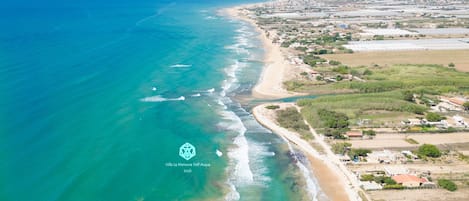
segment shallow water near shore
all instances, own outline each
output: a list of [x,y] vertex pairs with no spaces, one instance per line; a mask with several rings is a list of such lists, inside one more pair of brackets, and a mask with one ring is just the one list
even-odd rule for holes
[[[40,3],[8,1],[0,7],[1,14],[0,23],[4,28],[0,35],[1,48],[0,61],[0,121],[1,151],[0,200],[301,200],[305,194],[304,182],[284,140],[259,125],[248,111],[233,98],[240,94],[249,94],[261,71],[263,51],[251,25],[218,14],[218,9],[230,5],[214,1],[202,1],[195,3],[188,1],[83,1],[67,4],[52,0]],[[180,146],[188,142],[196,148],[195,156],[187,160],[181,157]],[[249,3],[241,0],[230,4]]]

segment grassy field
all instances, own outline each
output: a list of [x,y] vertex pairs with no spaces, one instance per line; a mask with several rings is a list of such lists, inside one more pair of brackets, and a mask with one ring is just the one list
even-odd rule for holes
[[369,52],[359,52],[351,54],[336,54],[320,55],[324,58],[331,60],[336,60],[351,66],[361,66],[359,65],[371,66],[375,64],[382,65],[407,64],[438,64],[446,66],[451,62],[455,64],[457,70],[465,72],[469,72],[469,50],[432,50],[430,51],[391,51]]
[[306,99],[298,101],[298,105],[302,107],[302,113],[306,119],[315,127],[320,128],[324,127],[316,112],[320,109],[325,109],[334,111],[344,113],[350,118],[350,122],[354,125],[361,119],[370,119],[373,123],[369,126],[378,127],[385,126],[392,127],[399,124],[401,120],[408,118],[414,118],[426,112],[428,108],[424,105],[417,104],[406,99],[406,94],[413,94],[424,97],[433,96],[440,94],[455,93],[460,94],[462,93],[469,94],[469,73],[460,72],[450,68],[437,65],[416,65],[404,64],[402,65],[395,65],[388,67],[359,67],[349,68],[350,71],[354,70],[359,72],[363,72],[367,69],[372,71],[366,75],[362,74],[362,78],[367,82],[353,81],[346,81],[313,86],[304,85],[303,87],[316,87],[315,91],[322,88],[332,89],[336,93],[339,91],[347,91],[347,94],[327,95],[314,99]]
[[[351,122],[354,123],[358,121],[358,119],[371,119],[376,123],[383,122],[382,118],[387,119],[398,116],[404,118],[415,116],[418,113],[422,113],[427,109],[423,106],[403,100],[403,94],[399,91],[393,91],[391,92],[356,94],[347,94],[324,96],[319,97],[315,99],[303,99],[298,101],[298,105],[302,107],[302,113],[305,118],[313,127],[322,128],[323,126],[317,113],[318,109],[326,109],[344,113],[349,117]],[[369,114],[371,110],[373,113]]]

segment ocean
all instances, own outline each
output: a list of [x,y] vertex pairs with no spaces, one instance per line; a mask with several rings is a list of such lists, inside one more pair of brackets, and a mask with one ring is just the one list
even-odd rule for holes
[[0,6],[0,137],[0,200],[12,201],[73,200],[209,200],[310,200],[321,195],[316,182],[301,163],[303,157],[284,140],[258,124],[249,112],[249,108],[238,101],[236,97],[247,96],[259,78],[263,65],[263,52],[261,43],[251,25],[220,15],[219,8],[253,2],[248,1],[182,0],[169,1],[147,0],[109,0],[57,1],[5,0]]

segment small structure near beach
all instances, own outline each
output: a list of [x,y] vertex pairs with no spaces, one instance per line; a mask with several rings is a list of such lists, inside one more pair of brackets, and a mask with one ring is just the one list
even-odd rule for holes
[[363,134],[361,130],[350,130],[352,131],[347,131],[345,135],[350,139],[361,139],[363,138]]
[[428,182],[428,180],[424,178],[420,178],[414,175],[406,174],[400,174],[402,175],[398,175],[392,176],[392,179],[397,182],[396,183],[400,184],[405,187],[418,187],[423,183]]

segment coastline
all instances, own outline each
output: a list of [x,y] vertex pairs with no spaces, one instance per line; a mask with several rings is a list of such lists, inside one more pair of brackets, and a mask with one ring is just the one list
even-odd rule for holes
[[[267,109],[265,109],[266,103],[253,108],[252,113],[256,120],[262,125],[283,138],[291,142],[301,149],[308,159],[310,171],[318,181],[320,187],[325,195],[331,200],[345,201],[346,200],[360,200],[356,190],[351,187],[347,178],[337,165],[334,164],[330,155],[321,155],[307,142],[300,138],[299,135],[284,128],[276,124],[275,116],[271,115],[266,115]],[[265,53],[264,60],[265,65],[263,69],[260,78],[255,86],[252,90],[252,96],[255,98],[267,99],[282,98],[305,95],[301,93],[290,92],[283,88],[283,82],[292,76],[292,72],[293,67],[285,58],[279,45],[273,44],[271,39],[269,39],[266,33],[258,26],[254,20],[248,17],[248,13],[241,9],[259,5],[262,5],[262,2],[257,4],[250,4],[222,9],[221,13],[235,19],[244,21],[250,23],[256,30],[259,34],[259,38],[262,42]],[[296,106],[293,103],[282,103],[282,105]],[[319,138],[315,134],[316,139]]]
[[264,56],[264,61],[265,65],[262,70],[262,72],[258,81],[252,90],[252,95],[254,98],[271,99],[284,98],[288,97],[306,95],[302,93],[288,92],[283,86],[283,82],[293,75],[290,73],[293,67],[285,58],[281,50],[281,47],[277,44],[273,44],[272,41],[262,29],[257,26],[256,22],[248,17],[246,13],[241,11],[241,9],[262,4],[249,4],[245,5],[222,9],[222,14],[223,13],[233,18],[247,22],[253,26],[259,34],[259,38],[262,42],[265,53]]
[[[330,200],[344,201],[345,200],[359,200],[355,191],[349,184],[347,180],[341,172],[340,168],[335,165],[331,159],[331,155],[323,155],[319,153],[306,141],[300,138],[300,135],[294,132],[279,126],[276,122],[275,117],[275,110],[270,110],[264,107],[273,103],[267,103],[265,104],[259,105],[253,108],[252,112],[257,121],[264,126],[297,146],[307,156],[310,163],[311,172],[318,180],[320,187]],[[297,107],[292,103],[275,103],[275,105],[279,105],[280,108],[291,107]],[[314,141],[320,141],[317,135]]]

